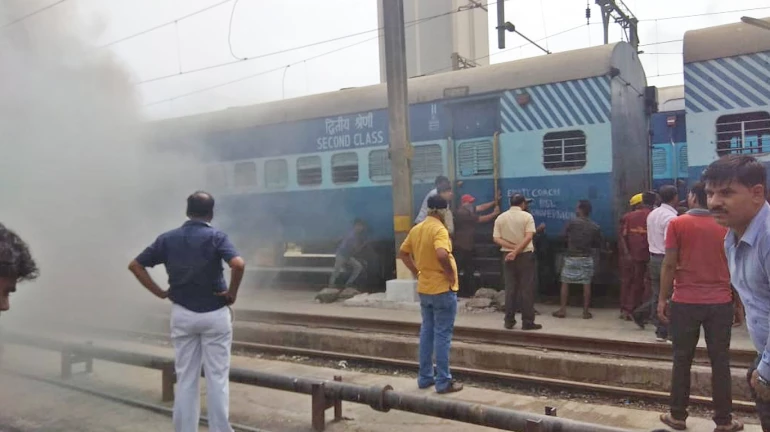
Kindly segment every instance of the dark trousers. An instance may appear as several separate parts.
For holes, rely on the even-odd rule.
[[[645,281],[647,278],[647,272],[648,262],[628,260],[621,260],[621,296],[620,300],[621,306],[621,311],[627,313],[631,313],[642,304],[645,287]]]
[[[714,408],[713,420],[718,425],[729,425],[732,420],[731,409],[732,411],[730,356],[729,351],[734,310],[733,303],[719,304],[687,304],[670,302],[670,327],[673,349],[673,364],[671,390],[671,416],[678,420],[685,420],[688,415],[687,411],[690,394],[691,367],[702,326],[704,330],[704,334],[711,365],[712,397]]]
[[[459,276],[459,289],[458,296],[463,297],[472,297],[476,292],[476,286],[474,274],[476,270],[474,259],[474,252],[460,249],[455,249],[453,253],[455,257]]]
[[[515,323],[515,314],[517,310],[521,311],[523,323],[534,323],[535,316],[534,307],[534,302],[536,263],[534,253],[530,252],[522,252],[512,261],[505,261],[505,253],[503,254],[504,282],[506,294],[505,315],[505,323],[510,324]]]
[[[763,401],[758,399],[756,394],[751,385],[751,377],[761,359],[761,352],[756,359],[753,366],[747,371],[747,380],[749,384],[749,388],[751,389],[751,395],[755,402],[758,414],[763,432],[770,432],[770,401]]]
[[[660,255],[651,255],[648,267],[648,270],[651,289],[651,297],[633,312],[645,319],[649,318],[656,327],[656,335],[664,339],[668,337],[668,327],[658,319],[657,314],[658,301],[660,290],[660,281],[662,264],[664,257]]]

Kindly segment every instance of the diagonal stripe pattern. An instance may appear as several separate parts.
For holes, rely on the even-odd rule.
[[[746,55],[736,56],[686,64],[684,68],[685,92],[686,113],[693,113],[763,107],[770,105],[770,51]]]

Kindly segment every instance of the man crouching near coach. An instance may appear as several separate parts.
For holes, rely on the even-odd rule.
[[[199,377],[203,364],[207,385],[208,429],[213,432],[233,432],[229,422],[229,376],[232,334],[231,312],[227,306],[235,302],[239,286],[243,276],[245,264],[226,234],[212,227],[210,223],[213,218],[214,198],[206,192],[196,192],[187,198],[187,215],[189,220],[180,227],[162,234],[134,260],[129,264],[129,268],[143,286],[160,299],[169,298],[173,303],[171,315],[171,336],[175,351],[175,367],[177,379],[177,390],[174,404],[173,421],[176,432],[198,431],[200,411]],[[164,263],[169,277],[169,291],[162,290],[152,279],[145,268]],[[229,290],[226,285],[221,264],[223,260],[228,263],[232,271]]]
[[[453,381],[449,366],[450,347],[457,308],[457,267],[453,256],[451,243],[445,223],[448,206],[447,200],[437,195],[427,198],[427,218],[412,228],[400,248],[399,257],[418,280],[417,290],[420,298],[422,320],[420,333],[419,354],[419,370],[418,387],[424,389],[435,385],[437,393],[450,393],[462,390],[462,385]],[[435,346],[436,367],[434,372],[433,362],[434,346]]]

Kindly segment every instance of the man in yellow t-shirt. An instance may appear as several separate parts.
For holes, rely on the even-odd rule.
[[[447,201],[439,195],[429,197],[427,204],[427,218],[412,228],[400,248],[399,257],[418,280],[418,293],[420,298],[422,321],[420,333],[418,387],[423,389],[435,385],[437,393],[450,393],[462,390],[462,385],[453,381],[449,366],[449,356],[455,318],[457,310],[457,269],[448,232],[445,224],[448,207]],[[436,366],[434,371],[433,360],[435,346]]]

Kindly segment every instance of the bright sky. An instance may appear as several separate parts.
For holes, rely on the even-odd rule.
[[[378,83],[379,79],[379,55],[375,29],[378,25],[376,0],[238,0],[232,24],[232,52],[239,58],[254,57],[330,39],[366,32],[353,37],[194,73],[177,74],[235,60],[228,43],[228,31],[234,0],[68,0],[27,21],[30,27],[45,13],[82,14],[89,29],[99,29],[91,39],[98,45],[109,43],[164,23],[175,20],[212,5],[219,5],[192,17],[110,46],[122,62],[131,69],[137,82],[150,81],[137,85],[150,116],[163,117],[193,113]],[[681,39],[686,30],[739,21],[742,15],[761,17],[770,16],[768,0],[626,0],[627,5],[640,21],[640,36],[643,62],[651,85],[664,86],[682,83]],[[586,25],[584,0],[507,0],[506,19],[514,23],[519,31],[532,39],[547,38],[540,43],[555,53],[603,43],[599,8],[590,0],[592,14],[591,25]],[[507,51],[498,51],[495,31],[496,5],[489,6],[491,63],[497,63],[544,54],[514,33],[507,36]],[[51,3],[55,0],[28,0],[30,12]],[[234,80],[240,81],[184,97],[179,96]],[[611,24],[610,41],[620,40],[619,26]],[[698,17],[670,18],[700,14],[712,14]],[[241,79],[264,71],[272,71],[247,79]]]

